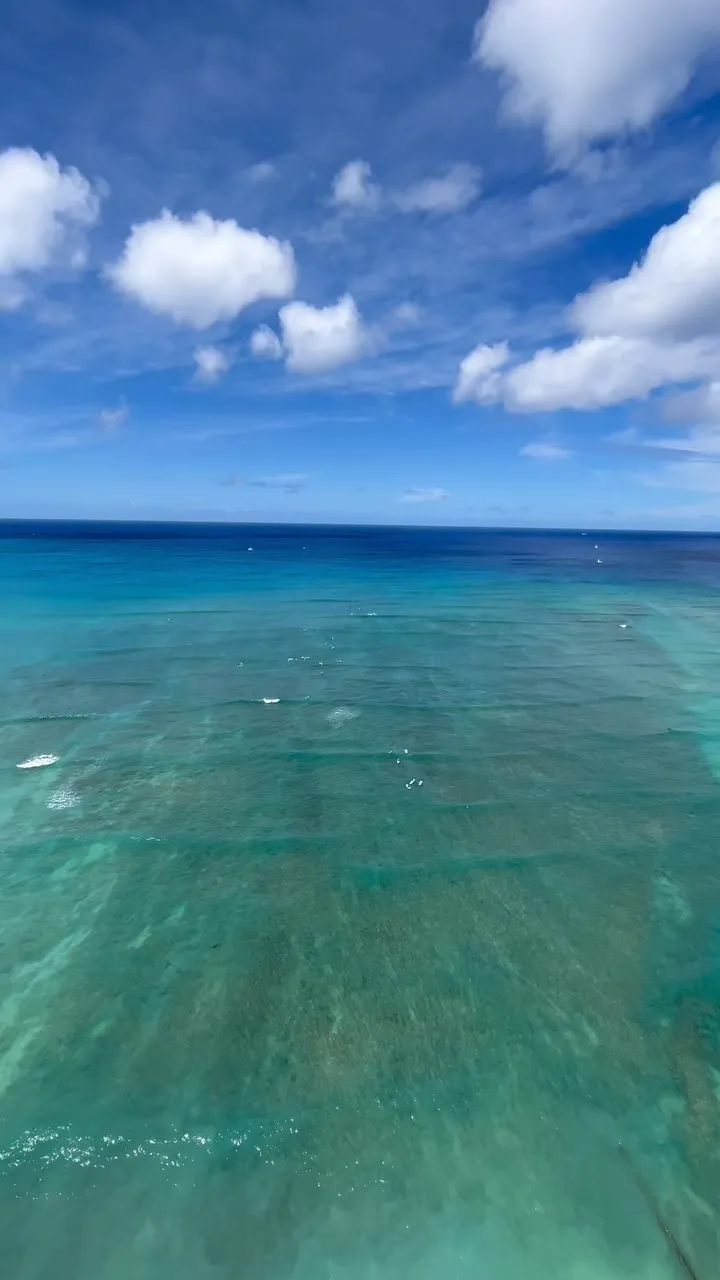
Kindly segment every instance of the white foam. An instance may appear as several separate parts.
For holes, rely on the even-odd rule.
[[[16,768],[23,769],[28,769],[45,767],[58,763],[59,757],[52,754],[41,754],[30,758],[18,764]]]
[[[262,701],[265,705],[271,705],[278,704],[281,700],[278,698],[263,698]]]
[[[329,712],[326,718],[331,725],[339,726],[352,720],[358,717],[359,712],[345,707],[338,707]]]
[[[72,787],[61,788],[54,792],[47,803],[47,808],[53,810],[60,810],[72,808],[79,802],[79,797]]]

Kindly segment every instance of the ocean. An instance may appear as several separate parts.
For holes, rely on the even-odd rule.
[[[660,1280],[685,1275],[655,1209],[703,1278],[717,1274],[720,1185],[720,536],[605,533],[5,522],[0,525],[0,1252],[7,1280]]]

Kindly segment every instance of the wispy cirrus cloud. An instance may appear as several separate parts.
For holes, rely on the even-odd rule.
[[[434,488],[409,488],[396,500],[403,504],[410,505],[441,502],[450,498],[450,493],[446,490],[442,488]]]
[[[296,494],[302,491],[308,485],[310,477],[304,473],[289,473],[256,478],[249,478],[242,476],[231,476],[222,483],[228,487],[264,489],[269,490],[278,490],[288,494]]]
[[[98,415],[98,421],[101,428],[105,433],[112,433],[116,431],[128,421],[130,415],[130,411],[128,406],[124,401],[115,408],[103,408]]]
[[[424,178],[412,184],[406,189],[395,194],[393,200],[399,210],[404,213],[448,214],[466,209],[479,196],[481,183],[481,172],[476,166],[466,163],[461,163],[449,167],[445,172],[438,176]]]
[[[520,449],[519,453],[521,457],[544,461],[559,461],[564,460],[572,456],[572,450],[551,441],[539,441],[529,443]]]

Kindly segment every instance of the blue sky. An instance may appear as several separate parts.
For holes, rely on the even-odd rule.
[[[138,518],[345,520],[414,523],[720,528],[720,7],[715,0],[491,0],[405,0],[166,3],[6,0],[0,68],[0,515]]]

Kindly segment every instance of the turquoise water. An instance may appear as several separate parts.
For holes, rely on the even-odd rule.
[[[0,525],[0,677],[0,1236],[4,1273],[14,1280],[425,1280],[478,1277],[488,1280],[665,1280],[682,1274],[635,1178],[636,1169],[704,1278],[717,1274],[720,1175],[720,539],[432,532]],[[50,766],[17,769],[39,756],[58,757]]]

